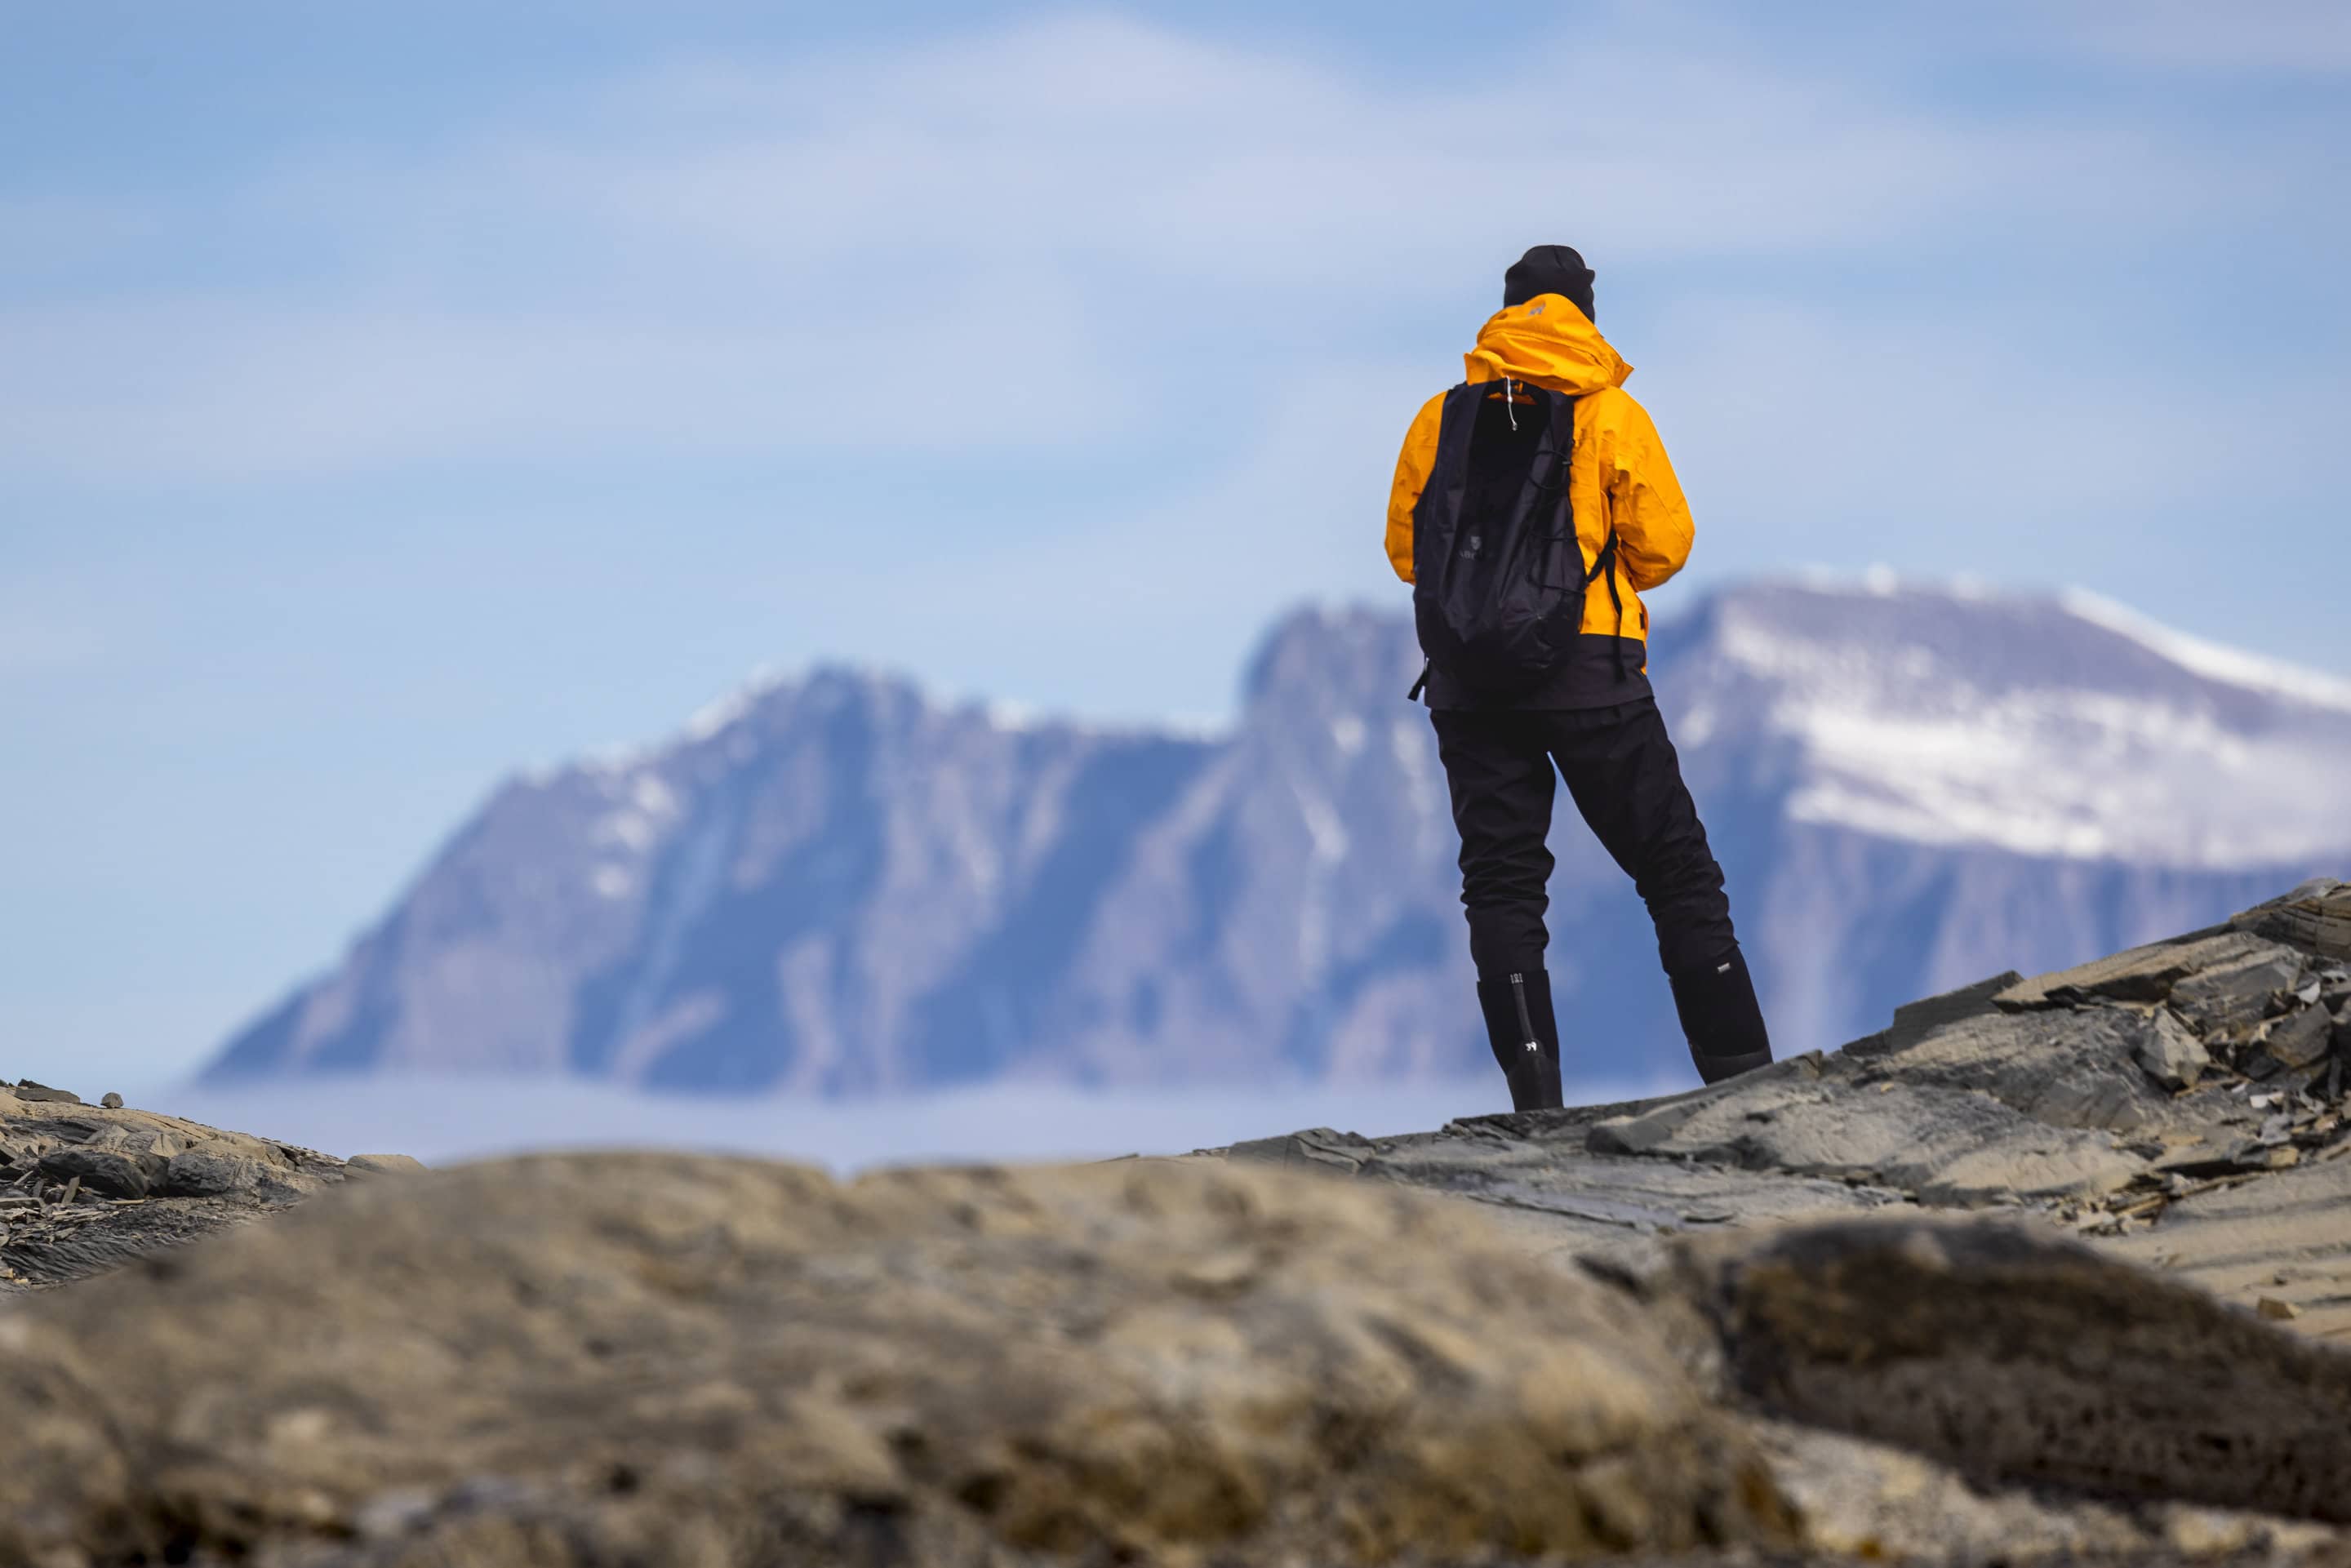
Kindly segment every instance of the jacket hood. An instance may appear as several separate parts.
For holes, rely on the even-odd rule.
[[[1478,335],[1477,347],[1464,356],[1468,381],[1476,382],[1509,377],[1577,396],[1622,384],[1634,370],[1608,343],[1590,319],[1562,295],[1546,294],[1500,310],[1488,319]]]

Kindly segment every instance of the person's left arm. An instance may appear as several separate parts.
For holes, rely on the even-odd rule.
[[[1637,401],[1620,392],[1612,396],[1603,426],[1599,468],[1609,497],[1611,517],[1625,577],[1636,591],[1646,591],[1667,581],[1686,566],[1694,542],[1694,526],[1688,507],[1653,421]]]

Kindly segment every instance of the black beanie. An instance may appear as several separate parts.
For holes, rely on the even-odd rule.
[[[1596,322],[1593,289],[1594,275],[1576,250],[1567,246],[1548,245],[1533,246],[1505,272],[1505,308],[1523,304],[1541,294],[1561,294],[1575,304],[1587,319]]]

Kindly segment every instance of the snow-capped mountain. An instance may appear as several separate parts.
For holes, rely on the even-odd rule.
[[[1455,839],[1426,716],[1402,698],[1419,661],[1405,618],[1349,611],[1298,614],[1270,634],[1249,675],[1241,720],[1223,737],[1106,731],[935,704],[904,682],[835,670],[747,691],[657,750],[507,783],[335,971],[303,988],[224,1048],[214,1076],[465,1069],[577,1074],[680,1089],[856,1093],[1024,1076],[1099,1083],[1375,1078],[1468,1071],[1484,1061],[1457,900]],[[2215,918],[2311,874],[2351,868],[2351,685],[2179,638],[2095,600],[1998,597],[1879,583],[1758,586],[1719,593],[1658,630],[1652,664],[1783,1051],[1832,1045],[1878,1026],[1895,1003],[2003,969],[2053,967]],[[1555,832],[1552,965],[1573,1071],[1619,1077],[1684,1063],[1644,912],[1563,801]]]

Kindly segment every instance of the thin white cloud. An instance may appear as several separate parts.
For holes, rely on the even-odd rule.
[[[967,278],[957,290],[903,302],[893,319],[819,311],[768,328],[689,312],[677,319],[372,299],[296,306],[204,296],[0,313],[0,446],[21,474],[139,475],[196,482],[339,475],[415,463],[602,458],[616,452],[674,457],[784,448],[919,448],[935,453],[1091,434],[1115,421],[1125,400],[1050,278]],[[904,387],[984,379],[987,392],[945,409],[909,410]]]
[[[298,281],[231,295],[163,291],[20,306],[0,317],[0,458],[20,473],[203,480],[329,474],[547,453],[659,456],[890,442],[933,451],[1058,443],[1178,416],[1203,394],[1181,365],[1201,337],[1441,298],[1537,234],[1592,235],[1608,270],[1652,263],[1820,256],[1847,267],[1988,235],[2025,235],[2043,248],[2124,228],[2150,235],[2281,199],[2289,181],[2181,137],[2161,147],[2092,121],[1963,113],[1902,103],[1857,77],[1801,70],[1695,28],[1664,41],[1600,34],[1521,50],[1489,84],[1428,91],[1370,84],[1322,61],[1244,49],[1118,18],[1080,16],[959,36],[902,51],[857,49],[770,62],[671,65],[486,128],[451,157],[261,170],[207,202],[108,220],[171,227],[180,242],[335,256]],[[886,433],[844,388],[901,375],[965,390],[956,418]]]
[[[2179,214],[2179,183],[2220,165],[2189,138],[2160,151],[2099,127],[2029,113],[1991,120],[1907,105],[1854,74],[1810,74],[1698,37],[1525,46],[1474,89],[1402,90],[1123,20],[1081,16],[874,57],[846,72],[830,62],[679,68],[621,96],[652,151],[622,141],[535,165],[535,183],[641,237],[658,234],[761,256],[886,253],[901,246],[934,261],[978,249],[1114,257],[1152,273],[1265,287],[1322,281],[1351,270],[1382,289],[1420,291],[1429,265],[1474,256],[1480,266],[1533,225],[1605,235],[1612,257],[1764,256],[1880,246],[1975,228],[1990,214],[2086,229],[2131,204],[2149,221]],[[695,125],[683,144],[662,128]]]

